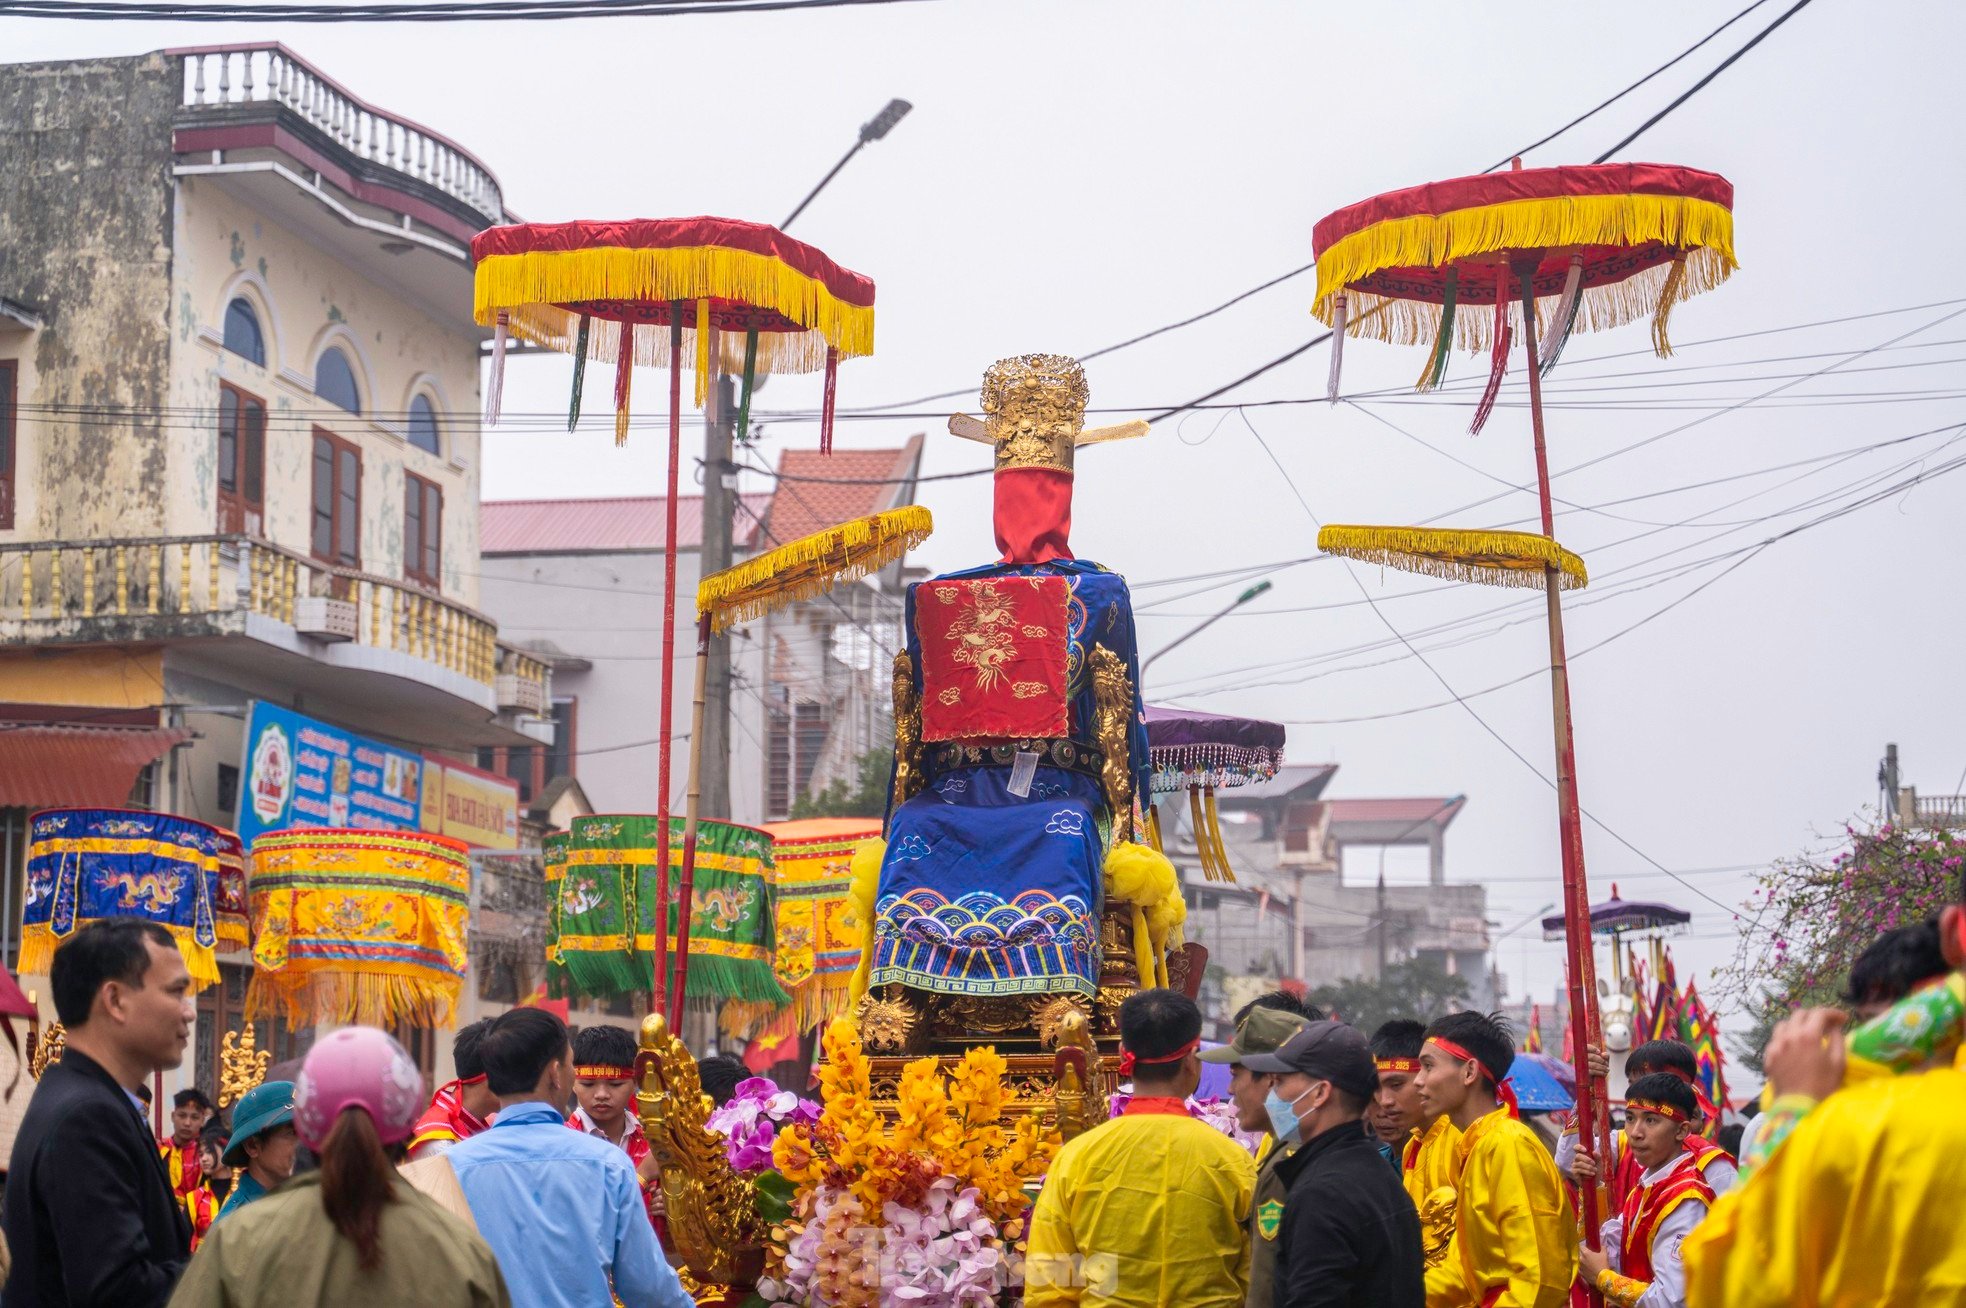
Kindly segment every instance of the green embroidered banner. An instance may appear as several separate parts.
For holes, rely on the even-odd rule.
[[[599,815],[574,819],[560,845],[549,836],[546,851],[549,909],[548,970],[566,991],[602,996],[652,989],[657,876],[662,853],[657,818],[644,815]],[[749,1023],[791,1002],[773,974],[772,843],[767,832],[726,822],[700,821],[692,898],[687,999],[725,1000],[727,1027]],[[671,819],[670,880],[672,898],[680,884],[684,821]],[[673,901],[667,915],[671,981],[674,974],[677,919]]]

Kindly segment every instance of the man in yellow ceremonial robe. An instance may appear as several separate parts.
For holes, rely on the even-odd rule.
[[[1419,1088],[1425,1111],[1445,1114],[1462,1133],[1456,1152],[1454,1230],[1446,1255],[1426,1272],[1427,1308],[1564,1308],[1577,1272],[1575,1224],[1553,1158],[1531,1130],[1518,1120],[1504,1085],[1514,1058],[1514,1042],[1505,1025],[1471,1010],[1442,1017],[1428,1028],[1420,1056]]]
[[[1959,1231],[1966,1210],[1966,1045],[1958,1045],[1949,1064],[1845,1084],[1844,1015],[1822,1008],[1791,1017],[1776,1028],[1763,1063],[1776,1097],[1770,1117],[1802,1115],[1791,1132],[1727,1194],[1683,1245],[1689,1308],[1966,1308],[1966,1243]],[[1942,910],[1941,946],[1955,971],[1966,961],[1966,910],[1956,903]]]
[[[1054,1159],[1033,1212],[1026,1265],[1025,1308],[1130,1308],[1134,1305],[1178,1305],[1182,1308],[1243,1308],[1251,1255],[1245,1232],[1255,1181],[1255,1163],[1240,1145],[1187,1113],[1185,1100],[1199,1082],[1200,1011],[1180,992],[1159,989],[1138,992],[1121,1005],[1122,1076],[1132,1076],[1134,1093],[1122,1116],[1097,1126],[1066,1144]]]

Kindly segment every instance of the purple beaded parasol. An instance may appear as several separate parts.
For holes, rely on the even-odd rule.
[[[1646,901],[1628,901],[1620,898],[1614,882],[1611,898],[1590,907],[1591,934],[1614,937],[1633,932],[1654,932],[1670,934],[1690,923],[1691,913],[1663,903]],[[1546,939],[1556,940],[1564,938],[1564,917],[1559,913],[1542,919]]]
[[[1187,791],[1198,858],[1206,879],[1234,882],[1223,840],[1213,792],[1271,779],[1282,765],[1285,731],[1282,724],[1254,719],[1147,705],[1145,713],[1154,796]],[[1151,802],[1148,807],[1148,835],[1157,849],[1161,844],[1159,816]]]

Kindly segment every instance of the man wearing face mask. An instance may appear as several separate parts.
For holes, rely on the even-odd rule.
[[[1276,1081],[1275,1075],[1250,1072],[1242,1060],[1253,1054],[1273,1052],[1313,1019],[1309,1014],[1255,1001],[1240,1014],[1234,1038],[1229,1044],[1200,1053],[1201,1061],[1231,1064],[1230,1096],[1236,1110],[1238,1127],[1245,1132],[1263,1133],[1249,1223],[1251,1262],[1246,1308],[1269,1308],[1274,1300],[1274,1268],[1287,1188],[1277,1175],[1277,1166],[1290,1152],[1272,1132],[1265,1102]],[[1280,991],[1272,993],[1302,1008],[1302,1003]]]
[[[1398,1178],[1385,1163],[1363,1119],[1377,1087],[1377,1075],[1365,1036],[1347,1024],[1329,1020],[1310,1023],[1272,1054],[1251,1054],[1241,1061],[1250,1072],[1277,1077],[1266,1098],[1267,1115],[1280,1143],[1296,1150],[1276,1168],[1288,1190],[1277,1257],[1274,1304],[1279,1308],[1323,1308],[1340,1305],[1421,1308],[1425,1301],[1419,1222]]]

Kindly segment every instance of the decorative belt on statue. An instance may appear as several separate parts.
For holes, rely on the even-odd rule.
[[[1105,756],[1098,748],[1062,738],[1014,740],[984,744],[947,742],[930,746],[930,773],[938,775],[960,767],[987,766],[1013,767],[1018,753],[1036,753],[1042,765],[1079,772],[1096,780],[1100,778]]]

